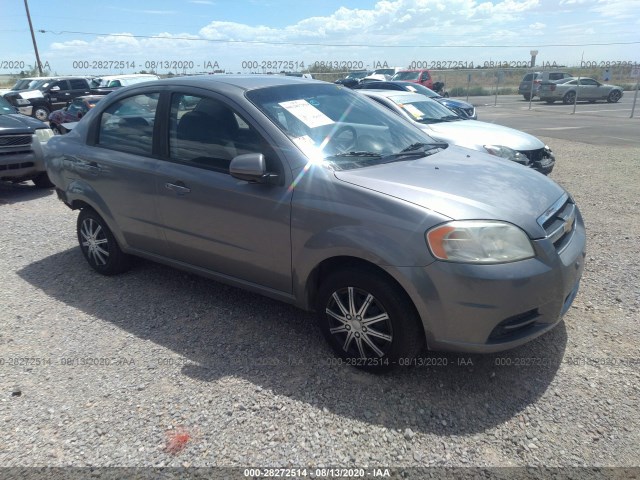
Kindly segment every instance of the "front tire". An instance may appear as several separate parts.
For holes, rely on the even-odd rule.
[[[33,117],[43,122],[47,122],[50,112],[46,107],[40,106],[41,107],[36,107],[33,113]]]
[[[529,94],[523,94],[524,99],[525,101],[529,101],[531,99],[531,95]]]
[[[36,187],[39,188],[45,189],[54,187],[54,185],[50,180],[46,172],[42,172],[32,179],[33,182]]]
[[[417,312],[404,292],[396,285],[375,271],[337,271],[328,276],[322,283],[318,292],[317,301],[318,323],[323,334],[337,355],[349,364],[370,372],[380,372],[391,369],[399,364],[399,359],[413,359],[424,345],[424,333]]]
[[[83,208],[80,213],[77,222],[77,234],[80,247],[85,258],[91,267],[96,271],[104,275],[113,275],[121,273],[129,269],[130,265],[130,257],[122,252],[118,245],[114,236],[104,220],[91,208]]]
[[[617,90],[612,90],[614,91],[611,91],[607,98],[607,102],[612,103],[617,103],[620,99],[622,96],[621,92]]]

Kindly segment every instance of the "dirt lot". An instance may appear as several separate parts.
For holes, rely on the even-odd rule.
[[[588,256],[580,293],[562,324],[550,333],[521,348],[492,356],[432,354],[432,365],[401,369],[380,378],[336,364],[309,314],[265,298],[144,261],[122,277],[104,278],[92,272],[82,257],[75,240],[75,213],[67,209],[51,192],[35,191],[31,185],[0,184],[0,277],[0,415],[4,422],[0,451],[0,466],[126,466],[343,467],[399,469],[420,466],[472,466],[631,467],[640,465],[640,195],[640,148],[589,145],[552,139],[558,162],[551,177],[571,191],[582,211],[588,231]]]

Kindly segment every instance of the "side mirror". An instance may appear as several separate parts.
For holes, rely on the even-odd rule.
[[[81,119],[83,115],[83,114],[82,112],[78,112],[77,117],[79,119]]]
[[[54,86],[50,88],[51,93],[52,92],[56,92],[60,91],[60,87],[58,86]]]
[[[267,173],[266,164],[263,153],[250,153],[237,156],[231,160],[229,170],[232,177],[252,183],[271,183],[278,178],[276,174]]]

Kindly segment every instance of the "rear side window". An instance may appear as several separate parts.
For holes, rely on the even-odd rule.
[[[87,87],[87,83],[85,80],[77,79],[73,79],[71,80],[70,81],[71,85],[71,89],[86,89]]]
[[[159,95],[157,92],[129,97],[121,100],[109,106],[101,115],[97,145],[116,150],[121,150],[142,155],[152,155],[153,128]]]

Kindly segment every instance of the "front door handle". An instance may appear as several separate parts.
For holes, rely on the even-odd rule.
[[[177,181],[179,182],[174,183],[170,183],[170,182],[165,183],[165,188],[172,191],[178,195],[183,195],[187,194],[191,192],[191,189],[185,186],[183,182]]]

